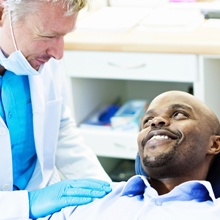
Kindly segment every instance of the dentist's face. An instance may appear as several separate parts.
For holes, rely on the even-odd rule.
[[[74,29],[77,18],[77,13],[70,16],[64,16],[64,9],[59,5],[53,5],[44,2],[40,4],[40,9],[35,13],[25,16],[22,20],[14,22],[12,25],[12,30],[13,28],[15,42],[17,46],[17,49],[21,51],[30,64],[34,69],[38,70],[40,66],[46,62],[51,58],[60,59],[63,57],[64,43],[64,36],[70,32]],[[15,47],[13,43],[13,37],[10,30],[10,17],[8,15],[7,19],[3,17],[0,30],[0,46],[6,56],[8,56],[15,51]]]

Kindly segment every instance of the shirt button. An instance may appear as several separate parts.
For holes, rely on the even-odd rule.
[[[10,185],[9,184],[6,184],[2,185],[1,189],[2,187],[2,191],[9,191],[10,189]]]
[[[12,117],[12,113],[10,111],[8,114],[9,119],[10,118]]]
[[[155,204],[158,206],[162,206],[162,202],[158,200],[155,200]]]
[[[0,135],[2,136],[7,134],[7,132],[6,128],[2,127],[0,127]]]

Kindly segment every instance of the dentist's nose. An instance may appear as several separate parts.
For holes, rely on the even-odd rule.
[[[151,122],[151,127],[158,127],[169,126],[170,125],[170,121],[167,119],[163,117],[159,116],[158,117],[154,117]]]
[[[48,48],[47,51],[46,51],[49,56],[54,58],[58,60],[62,59],[64,51],[64,40],[63,36],[61,36],[59,37],[54,39],[54,41],[52,43],[51,47]]]

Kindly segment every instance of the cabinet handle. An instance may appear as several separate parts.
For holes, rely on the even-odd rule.
[[[128,65],[124,65],[111,62],[108,62],[108,65],[111,66],[116,67],[122,69],[136,69],[145,67],[147,65],[144,63],[140,64]]]

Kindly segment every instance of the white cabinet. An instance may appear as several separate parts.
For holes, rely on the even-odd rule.
[[[220,68],[220,58],[212,56],[201,56],[190,54],[169,54],[121,52],[87,51],[65,51],[64,59],[70,84],[72,110],[78,125],[100,105],[111,103],[118,97],[123,101],[131,99],[146,99],[149,101],[162,92],[169,90],[181,90],[189,92],[191,91],[206,102],[217,111],[220,106],[220,101],[218,101],[218,94],[220,90],[218,85]],[[137,142],[136,144],[137,133],[111,131],[103,129],[82,128],[81,131],[88,145],[92,147],[98,156],[129,159],[134,159],[137,152]]]
[[[198,97],[202,100],[215,112],[219,119],[220,119],[220,97],[219,99],[220,91],[220,84],[219,86],[220,78],[220,56],[218,55],[200,55],[199,58],[198,62],[199,74],[199,78],[194,83],[194,95]]]
[[[154,54],[142,53],[108,52],[77,51],[65,51],[65,59],[67,64],[68,70],[68,74],[73,77],[80,78],[112,79],[123,80],[134,80],[157,81],[184,82],[193,82],[198,79],[197,62],[197,56],[193,55],[169,54]]]

